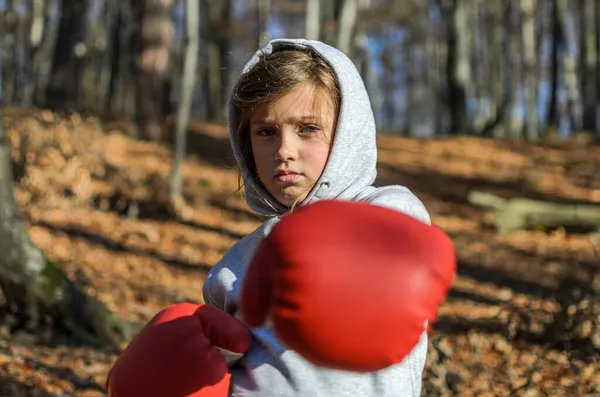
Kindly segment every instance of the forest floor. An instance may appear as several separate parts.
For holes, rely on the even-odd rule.
[[[600,146],[576,142],[532,144],[465,138],[422,140],[380,136],[379,184],[403,184],[422,199],[431,213],[433,222],[447,231],[454,240],[460,262],[459,275],[433,329],[423,396],[600,396],[600,358],[590,341],[590,319],[585,317],[594,292],[589,284],[592,270],[600,261],[600,241],[590,233],[578,233],[562,229],[521,231],[500,235],[494,229],[489,211],[468,204],[467,193],[476,189],[504,196],[600,204]],[[87,284],[87,291],[100,299],[122,319],[145,322],[163,307],[177,301],[201,301],[201,287],[208,270],[238,239],[256,228],[260,222],[247,208],[237,191],[237,175],[225,127],[194,122],[190,127],[188,154],[183,168],[185,200],[193,209],[178,221],[167,210],[167,190],[171,156],[170,144],[139,142],[128,137],[126,123],[104,122],[92,116],[5,108],[3,119],[15,162],[15,195],[33,241],[71,277]],[[87,346],[41,345],[36,335],[10,334],[0,326],[0,396],[104,396],[104,378],[116,356]]]

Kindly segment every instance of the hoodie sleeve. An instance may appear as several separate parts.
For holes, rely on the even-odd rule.
[[[214,266],[209,272],[202,288],[203,299],[205,303],[215,306],[233,315],[237,310],[237,303],[242,282],[246,267],[252,257],[254,252],[259,244],[269,231],[274,223],[273,221],[266,221],[258,227],[255,231],[236,242]]]
[[[376,205],[389,208],[402,212],[419,220],[430,225],[431,223],[430,215],[421,200],[406,187],[397,185],[376,188],[365,197],[364,201],[366,201]]]
[[[239,282],[245,265],[244,263],[246,259],[244,253],[247,243],[248,236],[232,246],[228,252],[214,266],[209,272],[203,286],[202,291],[204,302],[217,307],[233,315],[236,311]]]

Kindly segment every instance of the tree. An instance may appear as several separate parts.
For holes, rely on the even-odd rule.
[[[258,0],[257,9],[258,32],[258,36],[257,43],[258,47],[262,47],[269,39],[269,24],[271,4],[271,0]]]
[[[352,47],[358,11],[358,0],[342,0],[341,9],[338,24],[338,41],[337,45],[338,49],[350,57],[352,56]]]
[[[162,130],[166,117],[169,112],[170,72],[172,62],[171,55],[174,31],[172,13],[175,0],[140,0],[138,12],[140,16],[140,51],[139,56],[136,101],[136,121],[143,139],[158,140],[162,137]]]
[[[306,12],[305,29],[305,37],[309,40],[319,40],[321,33],[321,0],[307,0]]]
[[[33,96],[34,96],[33,102],[38,106],[46,106],[46,96],[49,85],[52,79],[52,66],[59,30],[59,23],[53,22],[51,16],[58,12],[60,8],[60,0],[49,0],[41,2],[44,8],[45,20],[45,24],[36,19],[32,27],[32,45],[36,45],[36,36],[39,28],[42,42],[36,48],[33,60],[33,68],[35,75],[32,79],[31,85],[35,83]],[[35,5],[39,8],[39,2]]]
[[[73,0],[61,2],[60,18],[56,41],[56,46],[53,52],[53,57],[51,69],[51,77],[45,95],[49,102],[47,106],[59,108],[69,108],[73,109],[77,108],[78,101],[79,85],[80,82],[78,78],[81,67],[82,46],[76,46],[82,41],[83,37],[84,24],[85,4],[85,0]]]
[[[111,32],[111,44],[108,46],[112,49],[110,77],[108,83],[106,101],[105,107],[109,112],[124,114],[133,118],[136,110],[136,81],[137,39],[138,31],[136,23],[135,12],[133,5],[127,1],[115,1],[114,6],[114,26]]]
[[[583,103],[583,127],[585,130],[596,131],[597,127],[597,107],[598,97],[597,93],[598,75],[598,58],[596,30],[596,8],[599,6],[595,0],[583,0],[583,5],[580,9],[580,30],[581,77],[581,88]]]
[[[14,83],[14,75],[13,58],[15,51],[14,49],[16,40],[15,35],[16,13],[15,0],[8,0],[5,5],[4,18],[2,29],[2,36],[3,43],[1,75],[2,81],[2,104],[5,105],[11,104],[13,100],[13,94],[15,90]]]
[[[527,111],[526,126],[526,135],[529,140],[534,140],[538,138],[538,118],[536,109],[538,80],[536,77],[538,73],[536,69],[537,63],[534,22],[536,4],[534,0],[521,0],[520,4],[523,17],[522,30],[522,41],[524,56],[524,85],[526,92],[526,107]]]
[[[451,8],[448,13],[450,18],[448,35],[447,66],[448,102],[451,118],[451,133],[458,134],[467,132],[471,129],[467,107],[467,103],[469,96],[472,73],[470,64],[471,44],[469,37],[472,27],[468,19],[469,13],[469,7],[472,7],[472,0],[455,0]]]
[[[206,57],[203,63],[203,98],[206,105],[207,119],[214,121],[224,121],[226,113],[227,93],[229,89],[228,72],[228,63],[230,47],[229,37],[230,33],[231,0],[203,0],[201,4],[203,20],[200,22]]]
[[[185,153],[186,139],[187,128],[196,78],[196,73],[199,43],[199,0],[186,0],[186,27],[184,68],[182,76],[180,101],[177,114],[174,138],[174,147],[173,164],[170,179],[170,188],[171,204],[176,210],[182,201],[182,184],[181,167]]]
[[[521,36],[520,25],[521,27],[520,9],[511,1],[506,1],[506,15],[507,33],[506,52],[511,55],[506,65],[505,82],[506,86],[507,98],[506,111],[504,120],[505,124],[506,138],[519,139],[522,137],[522,120],[519,114],[515,112],[515,108],[520,105],[520,98],[519,94],[522,70],[521,65],[522,54],[520,50]]]
[[[13,330],[21,329],[34,330],[47,326],[69,332],[77,340],[99,346],[106,346],[117,349],[132,336],[133,327],[117,319],[101,302],[87,294],[82,285],[67,278],[58,266],[46,258],[30,239],[24,222],[15,203],[13,193],[13,172],[8,139],[0,122],[0,253],[0,288],[4,295]]]

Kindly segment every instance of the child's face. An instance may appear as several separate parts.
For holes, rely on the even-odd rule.
[[[275,102],[263,105],[256,109],[250,120],[250,129],[252,150],[259,178],[269,193],[279,202],[288,207],[303,200],[321,176],[327,161],[334,133],[336,120],[334,106],[328,96],[311,84],[305,84],[293,90]]]

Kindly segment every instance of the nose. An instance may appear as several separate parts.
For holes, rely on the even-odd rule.
[[[296,140],[293,134],[282,132],[280,136],[279,143],[275,156],[276,160],[280,162],[292,161],[297,159],[297,147]]]

